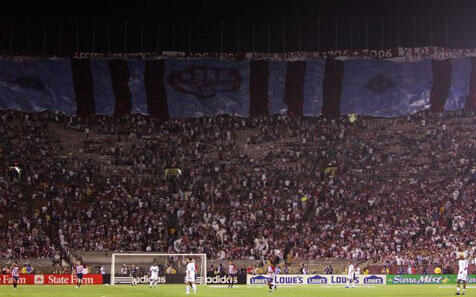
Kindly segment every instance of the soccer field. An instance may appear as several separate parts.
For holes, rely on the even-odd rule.
[[[323,296],[324,297],[339,297],[343,296],[364,297],[372,296],[385,297],[393,297],[399,296],[403,297],[414,296],[428,297],[439,296],[450,296],[454,295],[456,291],[455,286],[429,285],[385,286],[370,286],[360,287],[353,289],[348,289],[338,286],[295,286],[283,287],[270,293],[265,286],[254,286],[238,285],[231,289],[221,286],[211,286],[199,286],[197,295],[192,293],[188,296],[207,297],[229,296],[231,297],[260,296],[313,297]],[[105,286],[84,286],[78,289],[73,286],[28,286],[24,285],[15,290],[10,286],[0,286],[0,296],[5,297],[52,297],[56,296],[87,297],[142,297],[156,296],[165,297],[186,296],[184,285],[164,285],[160,286],[155,289],[151,289],[146,285],[132,287],[127,285]],[[466,296],[476,296],[476,287],[470,287],[466,293]]]

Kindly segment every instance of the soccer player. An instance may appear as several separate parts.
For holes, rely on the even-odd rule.
[[[19,277],[20,273],[20,269],[16,260],[13,265],[11,267],[11,274],[13,281],[13,288],[16,289],[18,285]]]
[[[131,285],[134,286],[138,284],[138,271],[139,267],[134,265],[132,265],[130,271],[131,281]]]
[[[129,274],[129,270],[126,264],[123,264],[122,268],[121,269],[121,274],[127,274],[125,275]]]
[[[269,264],[267,269],[268,275],[268,282],[267,284],[269,288],[269,292],[272,292],[273,286],[273,282],[275,274],[275,268],[272,262],[270,261],[268,261],[268,265]]]
[[[229,279],[228,288],[232,288],[233,286],[234,279],[235,275],[237,272],[237,268],[233,262],[233,261],[230,260],[229,262],[228,269],[228,277]]]
[[[155,262],[154,262],[150,268],[150,277],[149,282],[150,284],[150,288],[154,287],[154,289],[157,285],[158,281],[159,268]]]
[[[228,287],[231,288],[233,287],[233,284],[235,276],[237,272],[237,268],[235,264],[230,259],[228,267],[228,274],[229,280]]]
[[[355,276],[355,269],[353,264],[349,261],[348,262],[348,269],[347,274],[348,272],[347,278],[347,282],[345,288],[353,287],[354,288],[356,287],[355,284],[354,280]]]
[[[468,273],[468,260],[465,259],[465,257],[464,253],[460,253],[459,258],[458,264],[459,268],[457,278],[457,290],[456,295],[460,295],[460,283],[463,282],[463,291],[461,295],[464,295],[466,290],[466,286]]]
[[[277,267],[276,265],[275,270],[275,275],[279,275],[281,271],[278,265]],[[274,284],[274,290],[278,289],[277,288],[277,284]]]
[[[197,292],[197,288],[195,282],[195,277],[196,267],[194,262],[192,258],[188,258],[187,260],[186,271],[186,276],[185,280],[186,286],[186,294],[189,294],[190,292],[190,286],[193,290],[195,294]]]
[[[77,279],[76,288],[79,288],[81,286],[84,272],[84,268],[80,261],[78,261],[76,266],[74,270],[76,271],[76,275]]]

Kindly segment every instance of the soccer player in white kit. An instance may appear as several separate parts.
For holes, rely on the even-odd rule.
[[[81,286],[83,278],[84,270],[84,266],[80,263],[82,262],[78,261],[76,266],[74,270],[76,271],[77,280],[76,287],[77,288],[79,288]]]
[[[461,295],[464,295],[466,290],[466,286],[468,274],[468,264],[469,266],[468,260],[465,259],[465,257],[464,253],[460,253],[459,257],[458,266],[459,266],[457,280],[457,290],[456,295],[460,295],[460,283],[463,282],[463,291]]]
[[[191,286],[195,294],[197,292],[197,288],[195,282],[195,277],[196,267],[194,262],[192,258],[188,258],[187,263],[188,261],[186,268],[186,276],[185,280],[186,286],[186,294],[189,294],[190,292],[190,288]]]
[[[355,284],[354,280],[355,276],[355,268],[353,264],[349,261],[348,260],[347,282],[345,288],[349,288],[350,286],[354,288],[356,287]],[[350,285],[351,284],[353,285]]]
[[[235,276],[237,272],[237,268],[235,264],[230,259],[228,267],[228,280],[229,278],[228,288],[232,288],[233,287],[233,283]]]
[[[154,262],[150,268],[149,270],[150,274],[149,282],[150,286],[150,288],[154,287],[154,289],[157,285],[158,281],[159,268],[155,262]]]

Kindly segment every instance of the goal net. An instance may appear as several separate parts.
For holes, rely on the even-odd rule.
[[[175,254],[153,253],[113,253],[111,261],[111,285],[120,284],[129,284],[132,282],[131,271],[134,266],[137,272],[136,275],[140,283],[148,283],[149,277],[149,268],[155,262],[159,267],[159,283],[184,283],[186,272],[187,258],[193,259],[197,267],[196,274],[196,284],[206,284],[207,259],[206,254]]]

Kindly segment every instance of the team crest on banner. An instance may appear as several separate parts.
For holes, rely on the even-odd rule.
[[[13,87],[18,88],[24,88],[29,89],[40,92],[49,93],[44,83],[39,79],[33,76],[21,76],[15,77],[8,75],[5,77],[7,82]]]
[[[249,116],[249,61],[230,61],[200,60],[167,60],[165,70],[166,88],[170,117],[189,117],[212,116],[222,114],[233,114],[246,117]]]
[[[391,80],[392,79],[384,74],[380,74],[375,77],[369,80],[365,87],[371,91],[377,93],[381,93],[391,88],[395,87],[395,83]]]
[[[197,66],[193,65],[188,68],[181,71],[173,71],[167,78],[167,82],[177,91],[184,93],[192,94],[199,98],[208,99],[215,97],[219,93],[234,92],[238,91],[241,85],[242,78],[238,68],[216,68],[204,66]]]

